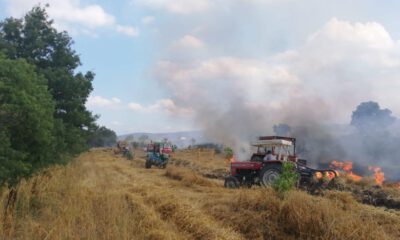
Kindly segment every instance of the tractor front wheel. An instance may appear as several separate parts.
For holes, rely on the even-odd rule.
[[[281,168],[277,166],[265,166],[260,175],[260,181],[262,185],[262,186],[267,187],[265,186],[270,186],[277,180],[281,173]]]
[[[225,178],[224,187],[227,188],[239,188],[240,184],[237,178],[232,176],[228,176],[230,177]]]

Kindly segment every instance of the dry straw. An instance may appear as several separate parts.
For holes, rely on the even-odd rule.
[[[400,215],[398,211],[390,211],[360,204],[354,200],[351,194],[332,191],[326,193],[324,197],[311,196],[304,192],[293,191],[283,200],[277,197],[273,190],[260,188],[232,190],[224,189],[222,181],[205,178],[197,169],[208,171],[225,166],[217,156],[212,160],[195,160],[197,156],[186,159],[192,167],[178,166],[170,166],[166,169],[144,169],[144,155],[139,153],[134,161],[128,161],[108,150],[98,149],[82,155],[66,167],[53,167],[19,184],[15,200],[9,204],[10,190],[2,189],[0,196],[0,203],[2,207],[0,222],[0,233],[3,239],[158,239],[400,239]],[[177,153],[180,158],[191,153]]]

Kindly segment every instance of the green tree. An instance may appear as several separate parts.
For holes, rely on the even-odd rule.
[[[55,111],[52,113],[56,119],[55,122],[55,130],[57,134],[56,145],[58,151],[66,153],[76,154],[86,149],[86,143],[92,132],[96,127],[94,123],[96,117],[86,109],[85,104],[88,97],[92,89],[92,81],[94,77],[94,73],[90,72],[84,73],[76,72],[77,67],[81,65],[79,57],[72,48],[73,41],[66,32],[58,32],[53,26],[53,21],[49,19],[44,7],[36,6],[21,19],[9,18],[0,23],[0,51],[4,53],[8,58],[13,59],[25,58],[27,62],[36,66],[36,73],[44,76],[47,81],[48,88],[55,103]]]
[[[54,106],[51,95],[47,89],[47,84],[46,80],[35,72],[35,67],[29,64],[24,60],[11,60],[6,58],[0,54],[0,158],[1,162],[0,169],[0,181],[7,181],[14,184],[20,176],[27,176],[37,169],[39,169],[59,160],[58,154],[54,151],[54,117],[53,119]]]
[[[117,140],[117,136],[115,132],[103,126],[104,127],[97,127],[93,132],[89,140],[89,146],[92,147],[108,147],[116,145]]]

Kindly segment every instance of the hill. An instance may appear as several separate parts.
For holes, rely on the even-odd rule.
[[[223,182],[217,179],[205,178],[201,171],[226,168],[225,162],[222,156],[205,153],[198,155],[188,151],[178,152],[167,169],[144,169],[144,153],[137,151],[135,159],[131,161],[114,154],[112,149],[95,149],[81,155],[66,167],[59,166],[49,168],[31,179],[20,183],[16,191],[2,190],[0,204],[4,207],[0,221],[0,235],[5,239],[339,239],[400,239],[400,212],[360,204],[349,193],[330,191],[324,196],[313,196],[301,191],[292,191],[285,199],[281,199],[270,189],[260,188],[231,190],[223,188]]]

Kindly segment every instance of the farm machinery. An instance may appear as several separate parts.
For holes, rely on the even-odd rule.
[[[114,151],[115,154],[121,154],[129,160],[131,160],[133,157],[133,155],[131,151],[130,150],[129,143],[126,141],[118,141],[117,143],[117,147]]]
[[[145,166],[147,168],[151,168],[151,166],[155,166],[163,168],[165,168],[168,163],[170,154],[171,154],[173,150],[171,144],[167,143],[151,143],[147,145],[146,150],[147,154]]]
[[[258,149],[252,156],[250,161],[232,161],[230,167],[230,176],[226,177],[225,180],[224,186],[228,188],[236,188],[243,185],[249,187],[253,185],[270,186],[279,177],[283,169],[283,163],[287,162],[292,163],[299,177],[298,186],[310,186],[317,180],[326,176],[330,181],[338,175],[334,169],[314,169],[307,166],[307,161],[303,159],[299,159],[296,154],[296,139],[294,138],[278,136],[262,136],[256,141],[250,144]]]

